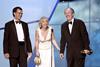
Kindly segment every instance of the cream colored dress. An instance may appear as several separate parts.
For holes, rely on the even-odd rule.
[[[54,58],[54,51],[51,41],[52,40],[51,37],[51,29],[53,29],[49,26],[47,35],[45,41],[44,38],[41,34],[41,31],[39,27],[37,30],[39,34],[39,51],[41,60],[41,64],[37,66],[36,64],[36,67],[54,67],[55,67]],[[52,51],[51,49],[52,47]],[[51,60],[51,58],[52,58],[52,59]],[[52,65],[53,66],[51,66],[51,65]]]

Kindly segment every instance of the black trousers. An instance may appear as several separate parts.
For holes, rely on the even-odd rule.
[[[19,56],[17,57],[10,57],[9,59],[10,63],[10,67],[18,67],[19,64],[19,67],[27,67],[27,57],[25,53],[25,43],[23,42],[19,42]]]
[[[85,58],[79,58],[75,57],[71,56],[73,57],[67,58],[68,67],[84,67],[85,63]]]

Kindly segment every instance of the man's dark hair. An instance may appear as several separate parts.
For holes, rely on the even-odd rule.
[[[22,10],[22,8],[20,7],[14,7],[12,13],[13,11],[13,16],[15,17],[14,13],[15,11],[16,13],[17,9]]]

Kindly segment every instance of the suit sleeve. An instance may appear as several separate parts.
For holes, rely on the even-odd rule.
[[[28,52],[32,52],[32,48],[30,39],[28,26],[26,23],[27,34],[26,39],[27,43],[26,47],[27,45],[27,50]]]
[[[90,42],[87,30],[86,31],[86,27],[83,21],[81,21],[80,26],[81,31],[80,29],[81,33],[81,35],[83,43],[84,49],[90,49],[89,45],[90,43]]]
[[[9,51],[9,28],[8,24],[5,24],[4,34],[3,45],[3,53],[6,54],[4,53],[9,53],[8,49]]]
[[[61,34],[60,47],[60,53],[61,53],[65,54],[64,53],[66,42],[65,33],[63,24],[61,27]]]

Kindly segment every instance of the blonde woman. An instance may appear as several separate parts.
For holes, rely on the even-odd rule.
[[[53,44],[57,49],[57,50],[61,50],[60,49],[57,43],[56,42],[53,31],[52,27],[48,25],[48,18],[44,17],[41,17],[40,21],[39,22],[39,27],[36,31],[35,36],[35,42],[36,52],[36,56],[39,56],[41,59],[41,64],[40,65],[36,65],[36,67],[55,67],[54,58],[54,51],[52,46],[52,42]]]

